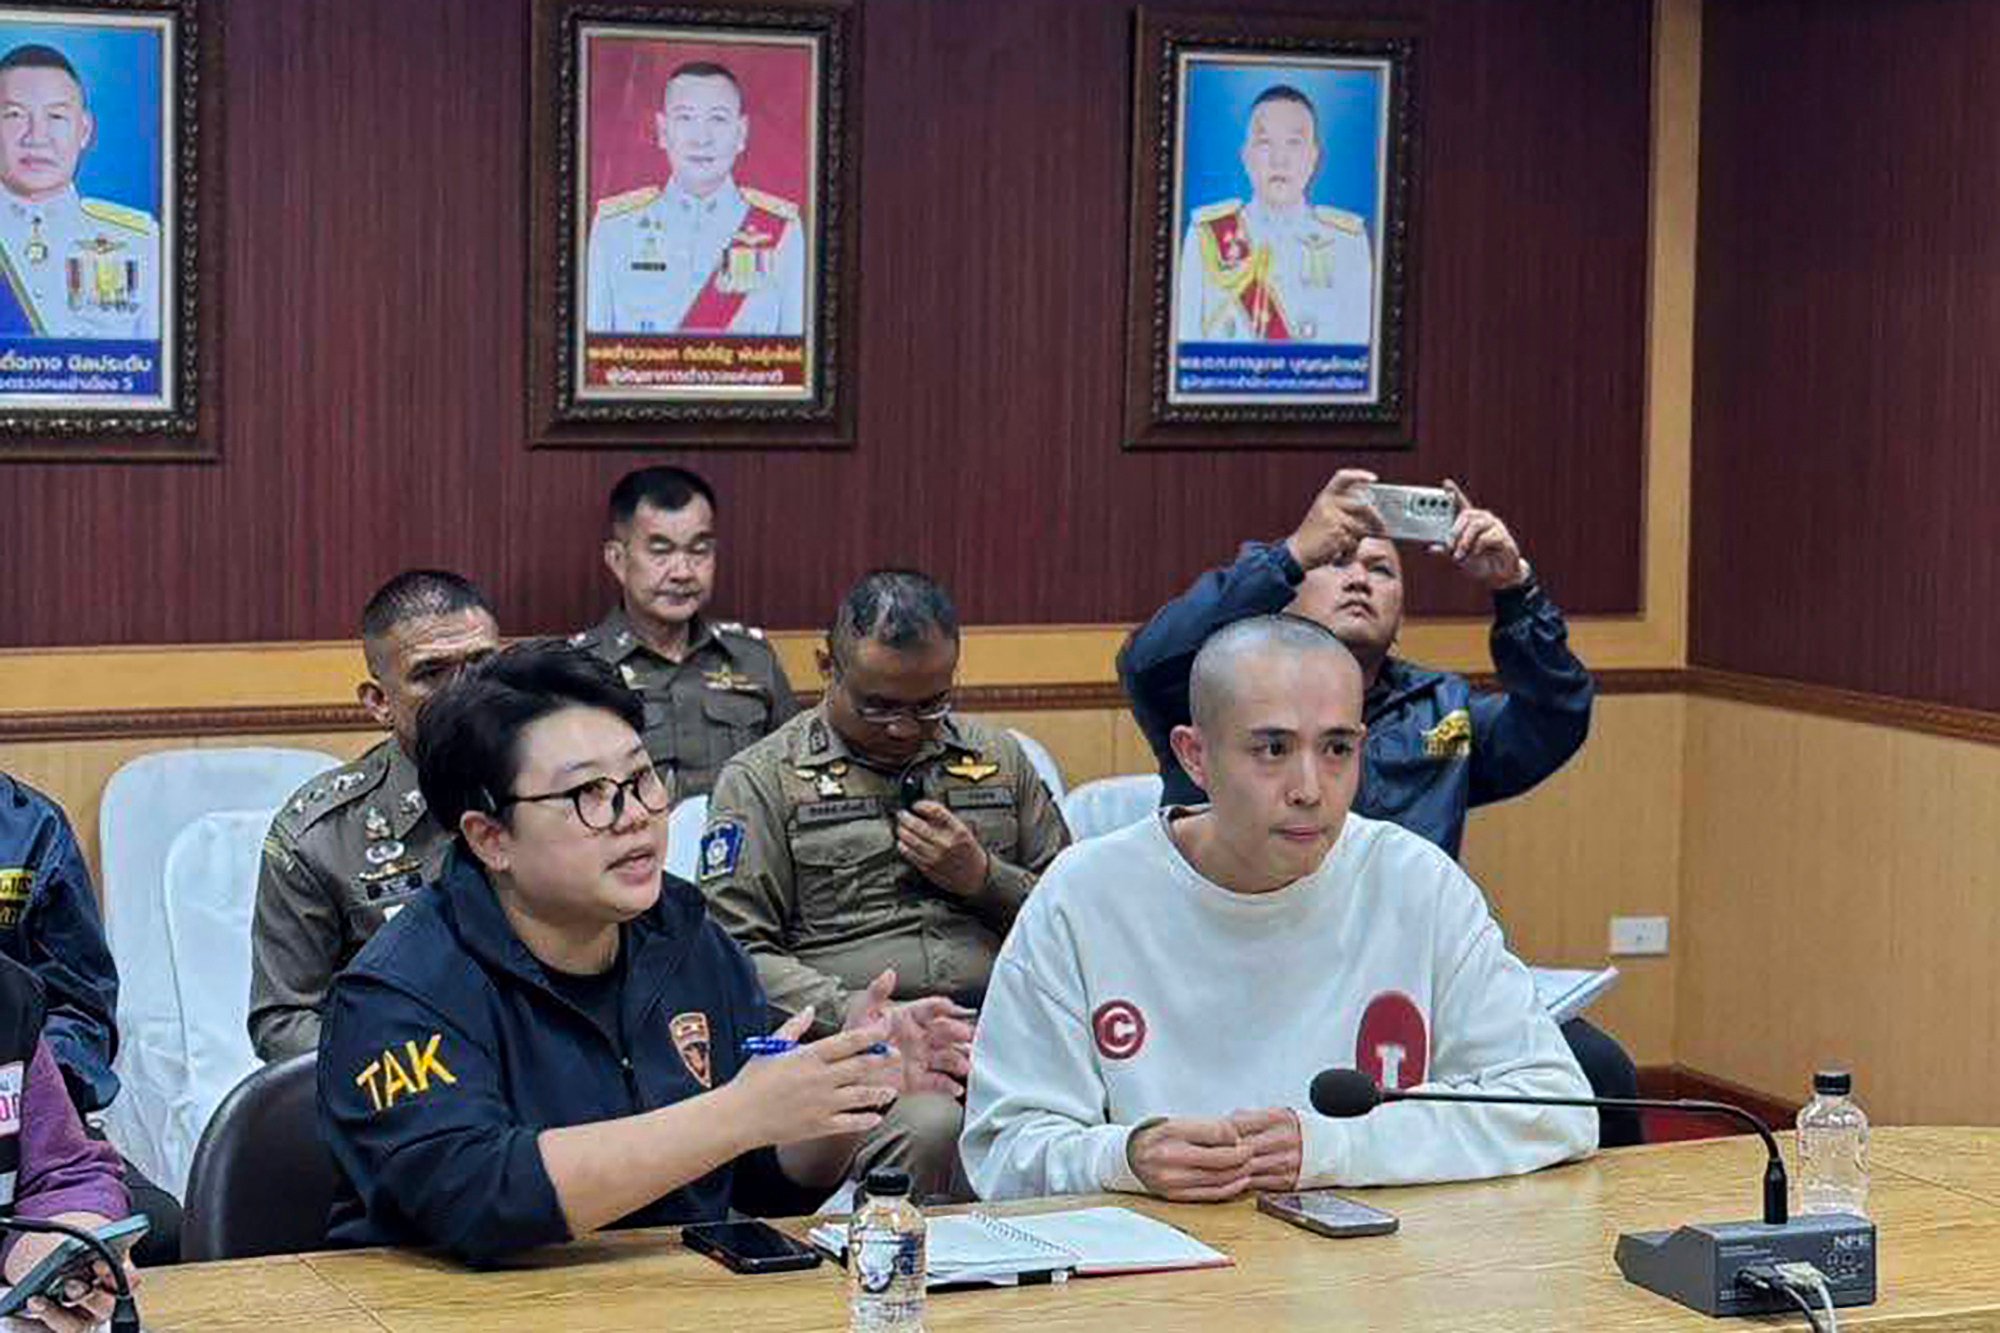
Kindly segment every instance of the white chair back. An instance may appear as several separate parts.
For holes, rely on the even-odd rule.
[[[206,814],[183,829],[170,848],[165,873],[165,909],[167,956],[179,1005],[185,1077],[168,1095],[169,1120],[161,1129],[158,1148],[166,1170],[156,1181],[178,1197],[184,1197],[187,1174],[203,1130],[230,1089],[259,1066],[246,1030],[251,970],[250,940],[262,844],[276,811],[232,811]]]
[[[1069,793],[1062,803],[1062,812],[1073,839],[1080,841],[1112,832],[1149,816],[1158,807],[1163,790],[1163,780],[1156,774],[1135,774],[1110,777],[1086,782]]]
[[[705,794],[686,797],[674,806],[668,818],[668,835],[669,843],[666,861],[667,871],[691,883],[699,880],[700,845],[707,817],[709,798]]]
[[[1019,744],[1029,761],[1044,781],[1052,798],[1059,804],[1063,801],[1067,790],[1060,767],[1051,753],[1039,741],[1019,729],[1009,728],[1009,732]]]
[[[182,1014],[167,942],[165,895],[166,865],[173,841],[187,825],[212,812],[268,810],[281,806],[300,785],[341,761],[318,750],[266,747],[167,750],[143,756],[121,767],[107,783],[100,810],[101,882],[107,936],[120,979],[117,1021],[121,1044],[113,1067],[124,1086],[103,1116],[108,1135],[144,1173],[164,1184],[171,1178],[164,1147],[173,1098],[185,1075]],[[247,967],[248,935],[242,942]]]

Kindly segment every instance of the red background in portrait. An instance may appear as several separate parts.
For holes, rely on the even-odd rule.
[[[809,226],[807,189],[814,148],[808,136],[811,114],[811,52],[809,46],[740,42],[700,42],[600,36],[589,40],[590,86],[585,141],[588,147],[587,218],[601,199],[642,186],[664,184],[669,171],[665,153],[658,145],[654,117],[661,107],[665,85],[673,69],[691,61],[712,61],[732,70],[739,83],[750,122],[748,142],[736,165],[735,182],[792,200]]]

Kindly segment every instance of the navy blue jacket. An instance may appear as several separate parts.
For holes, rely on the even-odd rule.
[[[91,879],[66,816],[49,797],[0,772],[0,954],[23,966],[41,982],[47,1003],[45,1035],[79,1112],[95,1110],[109,1104],[120,1086],[110,1067],[118,1045],[114,1023],[118,984]]]
[[[1562,614],[1532,579],[1521,587],[1496,594],[1490,647],[1503,692],[1476,694],[1463,677],[1390,658],[1363,701],[1367,735],[1363,776],[1353,809],[1364,816],[1398,823],[1458,856],[1468,808],[1519,795],[1559,769],[1587,737],[1595,686],[1587,670],[1569,649]],[[1232,566],[1208,572],[1134,634],[1119,654],[1119,672],[1136,717],[1160,764],[1166,803],[1187,804],[1206,799],[1172,754],[1170,730],[1190,720],[1189,681],[1194,657],[1210,633],[1239,619],[1282,611],[1293,599],[1305,573],[1283,544],[1249,543]]]
[[[746,955],[708,916],[698,889],[669,875],[655,906],[622,928],[626,973],[623,1014],[630,1065],[622,1065],[612,1035],[553,990],[541,965],[515,935],[477,862],[457,848],[447,858],[434,893],[420,895],[378,931],[334,983],[323,1026],[317,1069],[321,1129],[341,1175],[328,1234],[335,1245],[441,1246],[474,1264],[571,1237],[536,1141],[539,1131],[628,1116],[670,1105],[727,1082],[738,1070],[741,1038],[767,1031],[766,1002]],[[614,1224],[618,1226],[670,1225],[725,1218],[729,1209],[776,1214],[810,1211],[815,1196],[787,1186],[767,1148],[719,1168]]]

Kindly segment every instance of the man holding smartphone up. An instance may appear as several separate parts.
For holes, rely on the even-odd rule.
[[[1343,468],[1318,493],[1295,531],[1278,543],[1247,542],[1232,566],[1207,572],[1131,637],[1119,654],[1119,671],[1136,719],[1161,765],[1165,805],[1199,802],[1204,795],[1175,757],[1170,733],[1189,720],[1190,665],[1210,633],[1246,617],[1288,610],[1323,625],[1347,646],[1363,670],[1367,737],[1355,812],[1399,824],[1458,856],[1469,808],[1521,795],[1563,767],[1588,735],[1595,690],[1589,671],[1569,648],[1563,614],[1542,588],[1506,522],[1474,504],[1452,480],[1443,485],[1459,506],[1442,552],[1463,575],[1491,593],[1495,612],[1489,644],[1501,689],[1495,694],[1477,694],[1463,676],[1410,663],[1393,652],[1404,616],[1403,561],[1369,495],[1375,474]],[[1636,1097],[1636,1068],[1617,1040],[1580,1018],[1563,1028],[1598,1097]],[[1601,1116],[1602,1147],[1640,1143],[1642,1126],[1635,1112],[1606,1110]]]

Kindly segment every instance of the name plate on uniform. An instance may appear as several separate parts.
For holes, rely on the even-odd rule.
[[[1014,791],[1010,788],[985,788],[952,789],[945,793],[945,804],[952,809],[975,809],[1012,808],[1016,804]]]
[[[797,826],[804,828],[879,816],[882,812],[881,800],[871,797],[855,797],[851,798],[824,800],[801,805],[796,812]]]

